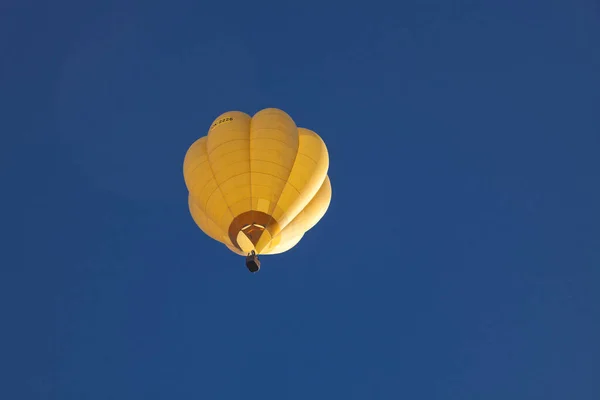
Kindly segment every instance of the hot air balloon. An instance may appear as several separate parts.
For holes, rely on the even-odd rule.
[[[193,220],[204,233],[213,239],[222,243],[232,252],[246,257],[246,267],[253,273],[260,269],[259,255],[271,255],[285,252],[299,243],[305,233],[317,224],[327,211],[331,200],[332,190],[328,175],[329,157],[326,145],[319,135],[311,130],[298,127],[292,118],[284,111],[274,108],[266,108],[251,116],[241,111],[230,111],[222,114],[213,121],[206,136],[201,137],[192,144],[186,153],[183,164],[184,181],[188,189],[188,205]]]

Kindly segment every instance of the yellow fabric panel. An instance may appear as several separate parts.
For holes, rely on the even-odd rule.
[[[232,111],[220,115],[213,123],[209,132],[207,142],[208,159],[216,182],[229,209],[232,216],[234,217],[251,208],[250,141],[250,132],[251,116],[238,111]]]
[[[300,219],[295,220],[286,227],[276,236],[275,240],[272,240],[267,247],[266,246],[260,254],[275,254],[283,252],[288,250],[292,247],[299,242],[304,233],[303,227]]]
[[[232,245],[232,244],[227,235],[225,235],[218,225],[205,214],[195,202],[193,196],[190,194],[188,197],[188,204],[191,215],[194,221],[203,232],[213,239],[222,243]]]
[[[280,109],[268,108],[258,112],[253,116],[250,129],[250,149],[252,197],[252,209],[258,209],[259,201],[268,207],[267,214],[272,214],[283,191],[295,161],[299,145],[298,130],[295,123],[289,115]]]
[[[246,256],[246,254],[242,251],[238,249],[231,245],[226,244],[226,247],[230,250],[236,254],[243,256]]]
[[[241,232],[238,232],[236,240],[239,247],[240,247],[244,254],[248,254],[253,251],[257,252],[254,245],[250,239],[244,232],[240,231]]]
[[[330,181],[327,175],[324,181],[317,193],[311,200],[307,206],[286,226],[276,238],[280,240],[278,244],[268,247],[262,254],[277,254],[288,250],[298,243],[306,231],[312,228],[325,215],[330,203],[332,194]]]
[[[303,226],[304,231],[306,232],[314,227],[321,219],[327,211],[331,202],[332,194],[332,190],[330,180],[327,175],[319,190],[302,212]]]
[[[184,178],[190,194],[194,199],[195,205],[213,221],[223,233],[226,233],[233,217],[218,186],[211,169],[207,149],[207,137],[203,137],[196,141],[189,149],[184,160]]]
[[[203,186],[211,177],[210,175],[202,173],[202,169],[205,168],[208,161],[208,156],[206,152],[206,145],[207,137],[201,137],[190,146],[185,156],[183,166],[184,178],[187,189],[191,191],[199,185]]]
[[[272,236],[269,231],[270,230],[264,230],[260,238],[255,247],[256,251],[257,254],[261,254],[263,251],[269,244],[272,240]]]
[[[287,237],[283,240],[277,245],[262,252],[262,254],[267,255],[271,255],[280,254],[289,250],[299,243],[302,238],[303,238],[304,234],[302,234],[295,236]]]
[[[299,128],[299,147],[296,159],[287,183],[279,200],[278,205],[278,210],[274,211],[273,216],[279,223],[281,227],[284,227],[293,220],[308,203],[317,192],[321,186],[326,176],[329,165],[329,158],[327,149],[325,144],[318,134],[310,130],[303,128]]]

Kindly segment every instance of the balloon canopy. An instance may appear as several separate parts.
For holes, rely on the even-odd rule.
[[[329,207],[332,191],[328,175],[329,159],[326,145],[318,134],[306,128],[300,128],[288,114],[276,108],[266,108],[252,116],[238,111],[229,111],[219,116],[211,125],[207,135],[196,140],[187,151],[183,164],[184,178],[189,192],[188,201],[192,218],[201,230],[210,237],[222,243],[234,253],[247,256],[251,254],[278,254],[286,251],[298,244],[304,234],[321,219]]]

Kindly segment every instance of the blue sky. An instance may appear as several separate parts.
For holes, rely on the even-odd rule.
[[[5,235],[0,284],[0,397],[8,399],[461,399],[599,399],[600,271],[600,6],[593,0],[503,1],[302,2],[293,6],[279,2],[119,1],[6,1],[0,11],[0,85],[4,227]],[[241,110],[251,114],[267,106],[285,109],[299,125],[318,131],[329,147],[333,199],[328,214],[292,251],[264,258],[260,274],[248,274],[242,259],[201,233],[189,216],[181,165],[187,149],[222,111]]]

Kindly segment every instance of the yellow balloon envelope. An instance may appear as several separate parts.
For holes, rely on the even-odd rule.
[[[212,124],[206,136],[200,138],[192,144],[186,153],[183,166],[185,182],[189,192],[188,201],[192,218],[202,231],[212,238],[222,243],[234,253],[250,257],[261,254],[276,254],[284,252],[295,246],[307,231],[319,221],[328,209],[331,199],[331,184],[328,176],[329,158],[326,145],[318,134],[308,129],[298,127],[288,114],[276,108],[267,108],[258,112],[253,116],[237,111],[226,112],[218,117]]]

